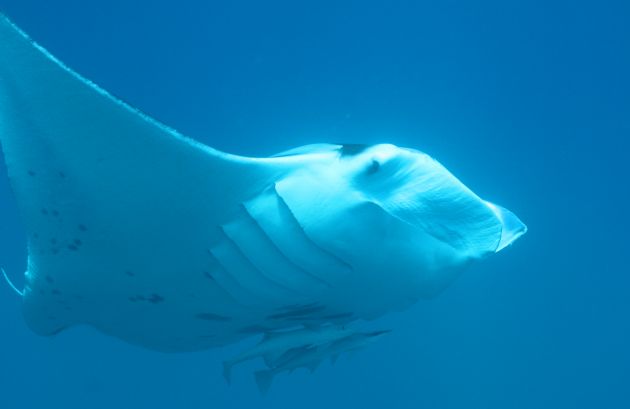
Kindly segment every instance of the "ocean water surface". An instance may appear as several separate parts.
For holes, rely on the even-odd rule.
[[[132,105],[189,136],[228,153],[263,156],[305,144],[321,142],[388,143],[419,149],[434,156],[480,196],[510,208],[529,226],[529,233],[502,253],[470,267],[451,287],[434,299],[422,301],[409,310],[383,317],[378,326],[394,330],[364,351],[319,368],[313,375],[304,370],[278,377],[266,398],[259,395],[251,375],[255,362],[237,369],[230,387],[221,376],[221,362],[239,350],[239,345],[192,354],[163,354],[141,349],[81,326],[47,339],[31,333],[22,319],[19,299],[8,286],[0,285],[0,407],[5,408],[432,408],[630,408],[630,266],[627,253],[630,196],[630,5],[622,1],[581,2],[555,1],[251,1],[74,1],[0,0],[0,10],[68,66]],[[2,163],[0,175],[0,263],[20,286],[26,260],[25,235]]]

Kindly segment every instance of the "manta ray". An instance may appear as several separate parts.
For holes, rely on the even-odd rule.
[[[14,288],[21,296],[25,321],[35,333],[49,336],[75,325],[88,325],[133,344],[167,352],[193,351],[226,345],[255,335],[274,334],[283,338],[273,358],[293,349],[290,360],[269,359],[273,375],[313,359],[294,353],[301,350],[321,358],[323,351],[351,350],[353,339],[369,337],[350,331],[344,341],[339,328],[375,319],[441,293],[470,263],[503,250],[526,231],[525,225],[510,211],[478,197],[435,159],[417,150],[390,145],[318,144],[300,147],[267,158],[245,157],[222,152],[182,135],[125,103],[65,66],[7,19],[0,16],[0,140],[12,189],[27,233],[28,258],[24,289]]]

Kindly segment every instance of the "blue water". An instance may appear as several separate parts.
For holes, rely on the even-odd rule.
[[[0,0],[0,8],[36,40],[78,72],[165,123],[216,148],[241,154],[264,155],[311,142],[387,142],[420,149],[436,157],[482,197],[510,208],[528,224],[530,232],[505,252],[472,267],[451,287],[436,299],[420,302],[411,310],[384,318],[381,325],[395,331],[353,358],[322,366],[314,375],[303,372],[278,377],[268,397],[259,396],[247,365],[238,370],[231,388],[221,378],[220,361],[235,351],[234,347],[193,354],[167,355],[136,348],[87,328],[76,328],[49,339],[32,334],[22,320],[19,300],[7,286],[0,286],[0,407],[5,408],[432,408],[630,408],[630,272],[628,253],[630,174],[630,7],[627,2],[533,1],[208,1],[82,1]],[[25,238],[3,169],[0,175],[0,262],[20,283],[25,266]]]

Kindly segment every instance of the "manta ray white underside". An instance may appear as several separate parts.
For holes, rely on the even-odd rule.
[[[405,308],[422,297],[431,297],[448,285],[469,262],[501,250],[525,232],[525,226],[509,211],[480,199],[436,161],[421,152],[388,145],[312,145],[267,158],[248,158],[222,153],[183,136],[135,110],[70,70],[30,39],[5,18],[0,16],[0,138],[11,182],[28,234],[28,264],[23,299],[25,320],[35,332],[48,336],[75,324],[87,324],[132,343],[163,351],[191,351],[222,345],[256,334],[299,327],[321,334],[316,328],[335,328]],[[349,336],[329,352],[352,349]],[[298,347],[310,349],[308,341],[300,340]]]

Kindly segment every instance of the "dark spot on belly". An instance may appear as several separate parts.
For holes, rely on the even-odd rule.
[[[50,275],[46,275],[48,276],[45,276],[45,280],[49,283],[53,283],[54,281],[54,280]]]
[[[60,171],[59,170],[58,175],[62,178],[66,178],[66,176],[64,172]]]
[[[56,295],[61,295],[61,291],[57,289],[53,289],[51,292],[51,294]]]
[[[318,303],[316,302],[311,302],[313,303],[303,304],[291,304],[283,306],[277,307],[276,310],[279,311],[284,311],[300,309],[314,307],[318,305]]]
[[[47,209],[46,208],[42,208],[41,211],[41,212],[43,215],[47,215],[49,214]]]
[[[51,213],[54,216],[52,217],[57,217],[59,216],[59,212],[56,210],[52,210]]]
[[[128,297],[128,300],[132,302],[143,302],[145,301],[153,304],[157,304],[161,303],[165,301],[164,297],[158,294],[152,294],[149,296],[137,295]]]
[[[78,251],[78,247],[77,246],[73,244],[69,244],[67,247],[69,250],[74,251]]]
[[[205,271],[203,273],[204,277],[210,280],[215,281],[214,277],[209,272]]]
[[[59,250],[55,248],[51,250],[51,251],[53,255],[57,255],[59,252]]]
[[[127,270],[125,271],[125,275],[126,275],[130,277],[134,277],[135,275],[135,273],[131,272],[133,271]]]
[[[57,244],[57,239],[55,238],[51,238],[50,241],[50,243],[54,245]]]
[[[38,239],[39,238],[39,234],[37,233],[33,233],[32,237],[35,239]]]
[[[195,318],[202,320],[211,321],[222,321],[220,322],[230,321],[231,319],[230,317],[222,316],[217,314],[209,313],[199,313],[195,315]]]
[[[151,294],[146,300],[153,304],[157,304],[163,302],[164,300],[165,299],[161,296],[157,294]]]
[[[83,232],[86,232],[87,231],[87,227],[83,224],[79,224],[78,227],[79,230]]]
[[[36,174],[37,173],[32,170],[28,170],[28,172],[27,172],[29,176],[34,177]]]
[[[81,240],[76,238],[73,241],[73,243],[77,246],[81,246],[83,244]]]

